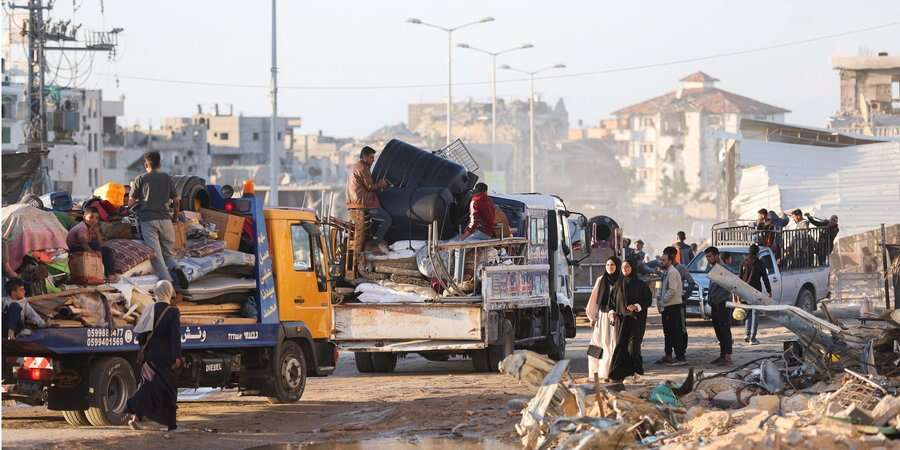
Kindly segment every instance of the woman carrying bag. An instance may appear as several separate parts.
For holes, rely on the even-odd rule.
[[[142,429],[142,419],[149,419],[166,426],[169,432],[176,430],[177,388],[175,370],[182,367],[180,329],[180,311],[170,303],[174,294],[174,288],[170,281],[162,280],[156,284],[154,292],[156,302],[150,307],[145,308],[134,329],[141,347],[137,357],[141,380],[137,390],[127,402],[125,412],[132,415],[129,424],[132,429]]]

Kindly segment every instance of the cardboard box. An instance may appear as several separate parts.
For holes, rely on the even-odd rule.
[[[201,209],[201,214],[204,222],[215,224],[215,229],[218,235],[216,240],[224,240],[226,249],[237,250],[239,246],[245,218],[241,216],[226,213],[207,209]]]
[[[84,251],[69,254],[69,259],[70,277],[73,282],[80,285],[96,285],[105,283],[104,268],[102,258],[99,253]]]
[[[174,247],[173,250],[177,253],[182,253],[186,249],[187,243],[187,230],[188,226],[185,222],[173,222],[173,226],[175,233]]]

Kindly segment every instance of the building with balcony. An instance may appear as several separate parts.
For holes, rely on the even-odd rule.
[[[714,202],[718,186],[721,182],[722,166],[721,155],[728,139],[734,139],[739,131],[740,121],[744,118],[782,122],[788,110],[720,89],[715,85],[719,80],[699,70],[681,79],[676,89],[662,95],[617,110],[612,113],[619,121],[614,140],[624,143],[623,153],[618,157],[624,169],[633,172],[633,177],[638,187],[633,197],[639,203],[678,206],[682,200],[689,198]]]

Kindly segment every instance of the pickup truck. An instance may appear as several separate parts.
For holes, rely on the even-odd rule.
[[[830,265],[827,252],[822,250],[830,247],[821,239],[827,238],[823,229],[814,228],[801,230],[769,231],[758,231],[747,222],[727,222],[713,226],[712,243],[720,249],[720,258],[730,271],[738,274],[741,262],[748,256],[750,244],[768,244],[760,246],[758,257],[766,267],[772,290],[774,303],[798,306],[810,312],[816,311],[818,301],[829,296]],[[708,319],[711,313],[711,307],[706,301],[709,284],[708,273],[710,269],[702,252],[689,263],[688,268],[697,285],[686,302],[687,316]]]

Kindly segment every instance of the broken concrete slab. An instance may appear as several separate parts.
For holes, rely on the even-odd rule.
[[[749,402],[746,409],[751,410],[763,411],[772,414],[778,414],[781,409],[781,397],[774,395],[758,395],[750,398]]]
[[[719,408],[726,409],[732,409],[741,406],[738,399],[736,391],[728,389],[730,390],[724,390],[718,393],[713,397],[712,402],[713,405]]]

